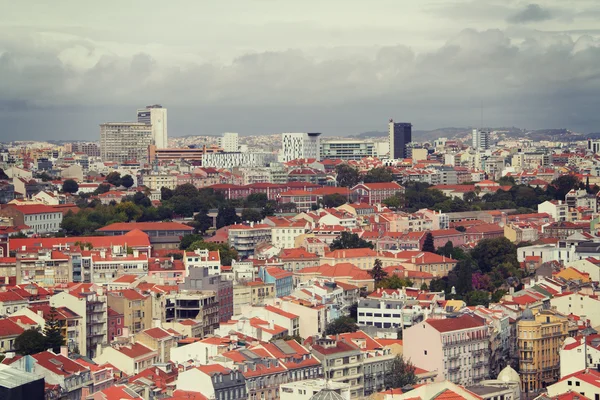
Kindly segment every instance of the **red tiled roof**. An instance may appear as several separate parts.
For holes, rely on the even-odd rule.
[[[59,213],[60,211],[51,206],[43,205],[10,205],[9,207],[13,208],[19,211],[23,214],[28,215],[36,214],[51,213]]]
[[[164,399],[165,400],[208,400],[208,398],[199,392],[188,391],[180,390],[175,390],[172,396]]]
[[[65,376],[69,376],[73,374],[83,372],[89,370],[89,369],[77,363],[70,359],[59,354],[55,354],[49,351],[45,351],[31,356],[36,359],[38,365],[39,365],[55,374]]]
[[[287,312],[279,308],[269,305],[268,305],[264,307],[266,311],[269,311],[287,318],[292,319],[298,318],[298,316],[292,313]]]
[[[142,300],[147,298],[148,297],[132,289],[123,289],[125,290],[112,291],[107,294],[114,296],[115,297],[123,297],[129,300]]]
[[[153,352],[153,350],[139,343],[136,343],[129,346],[122,346],[119,348],[117,350],[128,357],[133,358],[137,358],[142,356],[147,355]]]
[[[126,392],[127,386],[125,385],[116,385],[106,388],[98,393],[102,393],[104,399],[109,400],[131,400],[144,399],[132,391],[128,389]]]
[[[426,322],[427,323],[439,332],[446,332],[459,330],[478,327],[481,327],[485,325],[484,321],[481,317],[477,316],[467,315],[463,315],[456,318],[434,319],[427,319]]]
[[[0,319],[0,338],[3,338],[13,336],[17,336],[24,332],[24,329],[15,322],[9,319]]]
[[[171,337],[173,336],[170,333],[159,327],[154,327],[156,328],[145,329],[147,330],[142,331],[142,333],[147,334],[146,335],[158,340]]]
[[[182,230],[187,231],[193,231],[193,228],[187,225],[176,222],[127,222],[129,223],[122,222],[114,223],[96,230],[100,232],[121,231],[130,231],[136,229],[143,231],[171,231],[175,230],[180,231]]]

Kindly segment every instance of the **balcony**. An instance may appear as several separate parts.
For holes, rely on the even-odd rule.
[[[460,370],[460,366],[452,366],[454,367],[450,367],[448,370],[449,373],[455,373],[459,371]]]
[[[542,336],[544,338],[558,337],[562,336],[566,336],[566,333],[558,332],[551,332],[549,333],[543,333]]]
[[[519,360],[523,363],[533,363],[533,358],[522,358]]]
[[[484,361],[478,361],[474,363],[473,364],[473,368],[479,368],[485,366],[487,363]]]
[[[473,356],[476,357],[482,355],[487,352],[487,349],[477,349],[479,350],[474,350],[472,353]]]
[[[106,331],[105,330],[101,330],[99,331],[95,331],[89,332],[88,331],[87,336],[91,337],[98,336],[102,336],[106,335]]]

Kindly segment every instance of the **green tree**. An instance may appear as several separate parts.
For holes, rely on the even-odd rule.
[[[172,206],[174,214],[184,217],[189,217],[193,216],[194,210],[193,199],[187,196],[181,195],[175,195],[167,202]]]
[[[429,290],[433,292],[445,292],[447,289],[447,281],[442,278],[435,278],[430,281]]]
[[[201,235],[197,234],[191,234],[183,236],[180,242],[179,247],[180,250],[189,250],[191,245],[198,241],[203,241],[203,239]]]
[[[507,263],[514,268],[519,268],[519,263],[517,259],[517,246],[505,237],[499,237],[501,238],[487,239],[480,240],[471,253],[471,255],[474,261],[483,273],[488,273],[498,266],[504,263]]]
[[[132,201],[137,205],[143,207],[151,207],[152,203],[149,197],[147,196],[142,192],[137,192],[132,196]]]
[[[478,199],[478,197],[476,193],[472,191],[468,191],[470,192],[465,193],[463,197],[463,199],[466,203],[471,204],[477,201]]]
[[[341,316],[336,319],[332,320],[326,327],[325,331],[325,335],[334,335],[343,333],[354,332],[358,331],[358,327],[355,320],[347,316]]]
[[[109,184],[105,183],[101,183],[96,189],[94,192],[96,194],[101,194],[109,192],[111,187],[110,186]]]
[[[496,182],[502,186],[515,186],[516,184],[515,180],[513,177],[509,176],[503,176]]]
[[[268,201],[268,197],[266,193],[253,193],[246,197],[246,206],[249,208],[264,208],[266,205]]]
[[[424,282],[423,282],[420,288],[422,290],[428,290],[428,285]]]
[[[373,249],[374,247],[373,243],[360,238],[357,233],[351,233],[344,230],[338,238],[334,239],[330,246],[330,250],[346,249],[361,248],[368,248]]]
[[[482,305],[488,308],[490,296],[489,292],[482,290],[475,290],[468,293],[466,297],[467,297],[467,306],[473,306]]]
[[[392,196],[388,198],[387,198],[382,201],[383,204],[391,209],[397,210],[402,204],[400,198],[397,196]]]
[[[220,207],[219,206],[216,223],[217,229],[222,227],[236,224],[241,221],[240,217],[238,216],[234,207],[225,205]]]
[[[9,178],[6,174],[4,170],[1,167],[0,170],[0,180],[8,180]]]
[[[382,263],[381,259],[376,259],[373,267],[369,272],[368,270],[369,275],[373,278],[376,285],[388,276],[387,272],[383,270]]]
[[[561,175],[556,179],[551,182],[548,186],[546,192],[555,199],[560,200],[564,200],[566,194],[571,190],[575,188],[579,187],[580,182],[578,178],[574,175]]]
[[[261,221],[263,217],[262,216],[261,212],[258,211],[254,209],[253,209],[246,208],[242,210],[241,216],[241,220],[243,221],[247,221],[256,222]]]
[[[336,167],[336,177],[337,185],[341,187],[352,187],[356,185],[359,181],[360,177],[359,173],[357,169],[347,164],[341,164]]]
[[[500,301],[504,295],[505,295],[508,293],[507,291],[502,289],[497,289],[492,295],[492,299],[490,300],[494,303],[500,302]]]
[[[116,207],[116,213],[123,213],[126,217],[126,222],[134,221],[141,217],[143,213],[141,208],[130,201],[128,201],[119,203]]]
[[[203,234],[209,229],[213,226],[213,218],[209,216],[206,212],[201,211],[194,216],[193,226],[197,231]]]
[[[206,249],[210,251],[219,251],[221,261],[221,265],[228,266],[232,264],[232,260],[238,260],[238,254],[236,250],[226,244],[221,244],[204,242],[202,239],[200,239],[191,244],[187,249],[191,251],[198,249]]]
[[[408,361],[404,360],[403,355],[397,355],[392,362],[391,366],[388,369],[384,378],[385,387],[390,389],[403,387],[416,384],[417,379],[415,372],[416,368]]]
[[[117,172],[115,171],[110,173],[106,176],[105,181],[106,181],[112,185],[117,186],[121,186],[121,176],[119,172]]]
[[[185,184],[177,186],[173,192],[173,196],[183,196],[189,198],[193,198],[198,197],[199,193],[197,188],[192,184],[188,183]]]
[[[323,196],[322,202],[324,207],[327,208],[335,208],[347,203],[348,199],[347,196],[345,196],[339,193],[332,193],[334,194],[330,194]]]
[[[427,252],[435,252],[434,240],[433,236],[431,232],[428,232],[426,235],[424,242],[423,241],[422,251]]]
[[[129,188],[133,186],[134,184],[134,180],[132,176],[128,174],[126,175],[124,175],[121,179],[121,186],[124,186],[125,188]]]
[[[63,182],[62,188],[63,192],[72,194],[77,193],[79,189],[79,185],[78,184],[75,180],[71,179],[68,179]]]
[[[46,337],[46,347],[57,353],[60,351],[60,347],[65,344],[65,340],[61,333],[61,329],[59,321],[57,318],[58,315],[55,307],[50,307],[48,318],[45,323],[44,333]]]
[[[393,175],[392,170],[388,167],[378,167],[370,170],[366,173],[363,179],[365,183],[392,182],[393,180]]]
[[[30,329],[25,331],[15,338],[13,345],[16,352],[21,355],[29,355],[34,354],[45,351],[47,349],[46,344],[46,339],[44,335],[37,329]]]
[[[413,282],[405,278],[401,278],[397,275],[393,274],[393,275],[387,277],[383,279],[379,282],[379,287],[386,289],[392,289],[394,290],[405,287],[412,287]]]
[[[161,190],[161,199],[162,201],[166,201],[172,198],[173,196],[173,191],[170,189],[166,187],[161,187],[160,192]]]

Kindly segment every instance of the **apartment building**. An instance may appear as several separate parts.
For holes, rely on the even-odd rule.
[[[59,251],[39,248],[37,249],[18,250],[16,256],[16,283],[19,284],[23,283],[34,282],[42,286],[48,287],[62,284],[66,284],[73,281],[73,269],[70,257]]]
[[[205,337],[214,333],[219,326],[220,317],[219,310],[219,304],[216,292],[209,291],[180,290],[182,291],[165,294],[166,304],[166,322],[169,322],[188,319],[199,320],[203,321],[203,327],[202,336]]]
[[[552,310],[532,310],[528,308],[522,313],[522,317],[517,323],[517,342],[519,354],[519,368],[521,376],[521,391],[530,392],[537,391],[556,381],[560,378],[560,357],[559,353],[562,344],[568,335],[568,318]]]
[[[429,371],[438,371],[436,381],[448,380],[461,385],[472,385],[489,377],[489,349],[490,343],[489,330],[484,319],[475,315],[466,314],[442,319],[434,319],[430,318],[404,330],[404,357],[419,367]]]
[[[233,300],[234,304],[233,313],[235,315],[239,315],[243,306],[252,305],[264,305],[266,300],[271,299],[275,297],[275,286],[273,283],[269,284],[265,283],[262,280],[243,282],[233,286]]]
[[[67,291],[56,294],[50,298],[50,305],[57,307],[65,307],[82,317],[81,323],[85,328],[85,345],[80,347],[80,354],[86,355],[92,359],[96,354],[96,348],[98,344],[102,344],[107,342],[107,298],[102,288],[95,288],[90,284],[79,284],[72,287]]]
[[[312,344],[310,348],[313,355],[322,362],[323,374],[326,379],[338,383],[344,383],[350,385],[350,397],[354,399],[364,397],[364,383],[363,360],[364,356],[359,347],[350,342],[343,340],[337,340],[329,338],[317,338]]]
[[[0,210],[0,216],[12,218],[13,226],[28,226],[33,233],[40,234],[58,232],[63,218],[63,214],[61,210],[50,206],[41,204],[23,205],[16,205],[11,204],[3,206]]]
[[[206,249],[197,249],[190,252],[183,252],[183,261],[185,266],[186,272],[193,268],[208,268],[209,274],[212,275],[220,275],[221,271],[221,260],[219,251],[210,251]]]
[[[243,225],[239,224],[237,225],[228,226],[228,243],[237,250],[239,255],[243,258],[254,254],[254,249],[259,243],[271,241],[271,236],[272,226],[261,224],[257,224]]]
[[[140,293],[132,289],[124,289],[126,290],[113,291],[107,293],[107,305],[118,313],[123,314],[123,326],[129,333],[134,334],[152,326],[152,301],[149,296]]]

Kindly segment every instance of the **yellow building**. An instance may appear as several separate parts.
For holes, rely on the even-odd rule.
[[[109,292],[107,298],[108,302],[108,306],[119,313],[124,315],[124,319],[123,323],[124,327],[128,329],[128,333],[133,334],[137,333],[152,326],[152,301],[150,297],[139,293],[131,288],[124,290]]]
[[[519,361],[522,391],[532,392],[543,388],[560,379],[560,362],[559,351],[563,342],[569,334],[568,317],[551,310],[536,310],[526,309],[517,324],[517,342],[519,353]]]
[[[591,279],[589,274],[585,272],[579,271],[578,269],[571,267],[562,270],[555,275],[569,281],[571,280],[576,281],[581,281],[582,283],[591,282]]]

